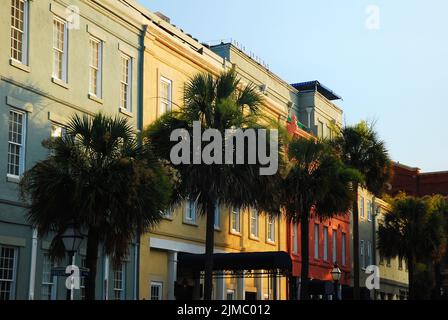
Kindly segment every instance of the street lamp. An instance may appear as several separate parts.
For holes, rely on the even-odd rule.
[[[342,273],[340,269],[337,264],[334,264],[334,267],[330,273],[332,277],[334,285],[334,300],[339,300],[338,297],[338,285],[341,278]]]
[[[74,265],[75,263],[75,254],[78,250],[82,242],[84,237],[80,230],[79,225],[75,221],[71,221],[68,226],[64,232],[61,237],[63,243],[66,251],[68,252],[68,256],[71,257],[71,264]],[[73,282],[72,280],[71,289],[67,291],[67,300],[73,300],[74,296],[73,286]]]

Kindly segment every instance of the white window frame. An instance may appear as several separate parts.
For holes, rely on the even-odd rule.
[[[159,113],[159,117],[161,116],[167,112],[172,111],[172,80],[170,80],[162,76],[160,79],[160,89],[159,96],[160,94]],[[161,84],[165,84],[168,85],[168,98],[163,98],[162,95],[162,91],[163,85]],[[166,104],[166,111],[165,109],[162,113],[162,104]]]
[[[53,42],[52,46],[53,60],[53,78],[62,81],[66,83],[68,82],[67,72],[68,66],[68,24],[66,20],[54,15],[53,18]],[[64,27],[63,42],[63,47],[62,52],[59,48],[55,47],[55,22],[62,23]],[[61,77],[57,74],[57,70],[55,70],[55,55],[56,51],[62,53],[62,64]]]
[[[366,266],[368,266],[372,264],[372,243],[371,241],[367,241],[367,257],[366,255],[367,261]]]
[[[9,109],[8,126],[8,150],[7,173],[7,177],[15,179],[19,179],[24,172],[25,168],[26,144],[27,113],[20,111],[16,109]],[[22,133],[21,131],[22,140],[20,144],[9,139],[9,124],[11,121],[11,112],[22,116]],[[9,171],[10,160],[9,162],[10,153],[9,151],[10,145],[19,146],[19,170],[18,175]]]
[[[85,300],[85,277],[81,276],[80,281],[80,298],[81,300]],[[81,256],[81,266],[82,268],[86,268],[87,266],[87,257],[85,256]]]
[[[214,229],[216,230],[220,230],[221,228],[221,211],[220,204],[218,203],[215,204],[214,219]]]
[[[370,223],[372,221],[373,207],[373,202],[370,200],[368,200],[367,206],[368,204],[367,211],[367,219]]]
[[[8,300],[15,300],[16,287],[17,281],[17,274],[18,252],[18,248],[12,246],[8,246],[0,245],[0,253],[3,248],[8,249],[12,249],[13,251],[13,262],[12,279],[6,279],[0,278],[0,283],[3,282],[9,282],[11,283],[11,287]]]
[[[292,232],[291,230],[292,236],[292,248],[293,254],[297,255],[298,253],[298,244],[297,231],[297,227],[298,227],[297,223],[293,223],[292,226]]]
[[[313,238],[314,244],[314,259],[319,259],[319,224],[315,223],[314,226]]]
[[[103,67],[103,41],[100,39],[90,35],[89,42],[90,57],[89,64],[89,94],[101,99],[102,97],[102,89]],[[92,57],[93,53],[92,46],[92,41],[98,45],[98,57],[97,55],[98,62],[98,66],[92,66]],[[92,73],[95,69],[97,71],[96,86],[96,92],[92,92]]]
[[[124,300],[125,298],[125,291],[126,285],[125,281],[126,277],[126,268],[125,263],[123,263],[120,270],[112,270],[112,276],[113,274],[112,282],[112,287],[114,296],[114,300]],[[119,271],[121,273],[121,277],[120,284],[121,282],[121,287],[117,287],[116,285],[118,281],[116,275]],[[118,299],[116,297],[117,292],[120,295]]]
[[[67,128],[63,125],[59,124],[55,122],[51,122],[51,128],[50,137],[53,138],[61,138],[65,136]]]
[[[364,240],[360,240],[360,251],[359,255],[360,253],[361,268],[364,269],[365,269],[366,265],[365,267],[365,244]]]
[[[185,208],[184,218],[184,222],[188,224],[196,224],[197,222],[197,201],[187,200],[187,202]],[[191,215],[189,214],[194,213]]]
[[[254,209],[256,208],[251,208],[250,211],[249,219],[250,225],[249,223],[250,229],[250,237],[253,239],[259,239],[259,215],[258,210]]]
[[[324,226],[323,231],[323,259],[324,261],[328,261],[328,227],[326,226]]]
[[[132,88],[133,78],[132,80],[133,59],[132,57],[122,52],[120,58],[120,108],[121,108],[129,112],[132,112]],[[126,80],[128,81],[123,81],[123,60],[128,62]],[[127,87],[126,88],[127,98],[125,102],[125,106],[122,105],[123,103],[122,95],[123,85]]]
[[[361,196],[360,201],[360,215],[363,220],[365,216],[365,201],[364,197]]]
[[[271,243],[275,243],[276,238],[276,234],[275,230],[276,226],[276,218],[272,216],[268,215],[267,216],[267,242]]]
[[[236,290],[230,289],[229,288],[226,292],[226,300],[231,301],[235,300],[236,296]],[[229,294],[231,297],[231,299],[229,299]]]
[[[23,31],[17,28],[10,24],[10,32],[11,30],[10,37],[11,42],[10,53],[10,57],[13,61],[17,61],[21,64],[28,66],[28,49],[29,27],[29,0],[19,0],[24,2],[23,23]],[[12,36],[13,30],[19,31],[22,35],[22,44],[20,50],[22,55],[21,60],[14,58],[12,53],[13,49],[12,42],[13,37]],[[12,11],[12,1],[10,0],[10,7]],[[13,17],[11,14],[10,18],[12,19]],[[14,20],[18,18],[14,16]]]
[[[343,232],[341,235],[341,265],[344,266],[346,265],[346,233]]]
[[[42,281],[41,296],[41,300],[43,300],[43,293],[44,287],[49,287],[50,289],[50,300],[56,300],[56,293],[57,287],[56,283],[57,279],[55,276],[51,276],[51,270],[55,265],[51,263],[51,259],[48,252],[44,252],[43,254],[42,267]],[[51,282],[48,282],[44,281],[44,275],[46,264],[46,262],[49,262],[50,270],[49,270]]]
[[[231,212],[230,218],[230,222],[231,232],[233,233],[240,234],[241,232],[241,210],[238,208],[233,208]]]
[[[337,263],[337,229],[333,229],[332,236],[332,258],[334,263]]]
[[[158,301],[163,300],[163,282],[157,281],[151,281],[150,286],[150,300]],[[153,299],[156,297],[153,297],[153,287],[158,289],[158,295],[157,299]]]

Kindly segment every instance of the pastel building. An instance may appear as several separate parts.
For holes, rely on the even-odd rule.
[[[100,111],[112,115],[121,115],[129,119],[136,129],[141,119],[140,108],[142,102],[138,95],[142,24],[128,5],[121,1],[99,1],[73,0],[69,2],[56,0],[3,0],[0,12],[0,155],[0,286],[0,300],[27,299],[66,299],[65,278],[51,275],[53,266],[47,253],[53,236],[41,238],[26,219],[27,205],[19,199],[18,184],[23,173],[49,154],[41,145],[43,140],[64,134],[64,128],[70,116],[77,114],[93,114]],[[108,258],[101,253],[98,262],[96,299],[133,299],[137,297],[136,284],[136,243],[132,243],[128,258],[121,268],[113,269]],[[85,242],[76,256],[75,262],[79,267],[85,264]],[[84,295],[82,279],[81,290],[76,290],[74,299],[80,299]]]

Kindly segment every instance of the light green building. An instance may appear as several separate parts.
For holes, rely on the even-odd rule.
[[[110,114],[119,114],[128,118],[139,130],[141,121],[140,74],[142,49],[140,45],[143,29],[140,17],[126,2],[118,1],[74,0],[3,0],[0,12],[0,199],[0,265],[3,269],[0,275],[0,299],[66,299],[65,278],[51,276],[51,265],[47,253],[52,238],[40,239],[26,219],[26,205],[18,198],[18,183],[23,172],[31,168],[35,162],[46,157],[48,151],[41,146],[41,142],[49,137],[63,134],[67,119],[74,114],[92,114],[100,111]],[[138,240],[131,246],[129,258],[121,270],[112,270],[107,257],[101,255],[98,262],[97,299],[136,299],[138,290],[137,265]],[[82,266],[86,248],[81,248],[76,258],[76,264]],[[75,291],[75,299],[79,299],[83,289]]]

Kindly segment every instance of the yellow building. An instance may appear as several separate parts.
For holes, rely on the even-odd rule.
[[[169,19],[161,14],[154,14],[134,2],[133,4],[146,20],[143,87],[143,128],[150,124],[168,110],[175,109],[182,105],[184,84],[194,75],[200,72],[206,72],[217,75],[227,68],[235,67],[242,78],[243,85],[258,79],[260,75],[243,74],[242,69],[230,62],[169,23]],[[193,278],[189,269],[182,264],[187,256],[205,254],[205,217],[199,216],[194,202],[189,202],[167,213],[165,219],[153,230],[141,238],[140,250],[139,299],[172,299],[179,298],[181,289],[183,298],[200,298],[201,278],[197,273]],[[286,251],[286,224],[283,218],[270,218],[253,210],[241,211],[237,209],[221,207],[216,213],[215,253],[260,253]],[[286,277],[273,276],[262,270],[250,273],[247,269],[245,274],[223,271],[215,275],[214,284],[214,299],[286,299],[287,289]],[[288,88],[282,93],[284,102],[280,103],[271,97],[276,95],[274,83],[269,91],[266,87],[264,109],[276,119],[287,119],[289,90],[296,90],[282,82],[280,87]],[[250,65],[255,66],[257,62],[246,60]],[[266,69],[259,68],[261,72],[268,74]],[[279,78],[275,76],[275,81],[281,83]]]

